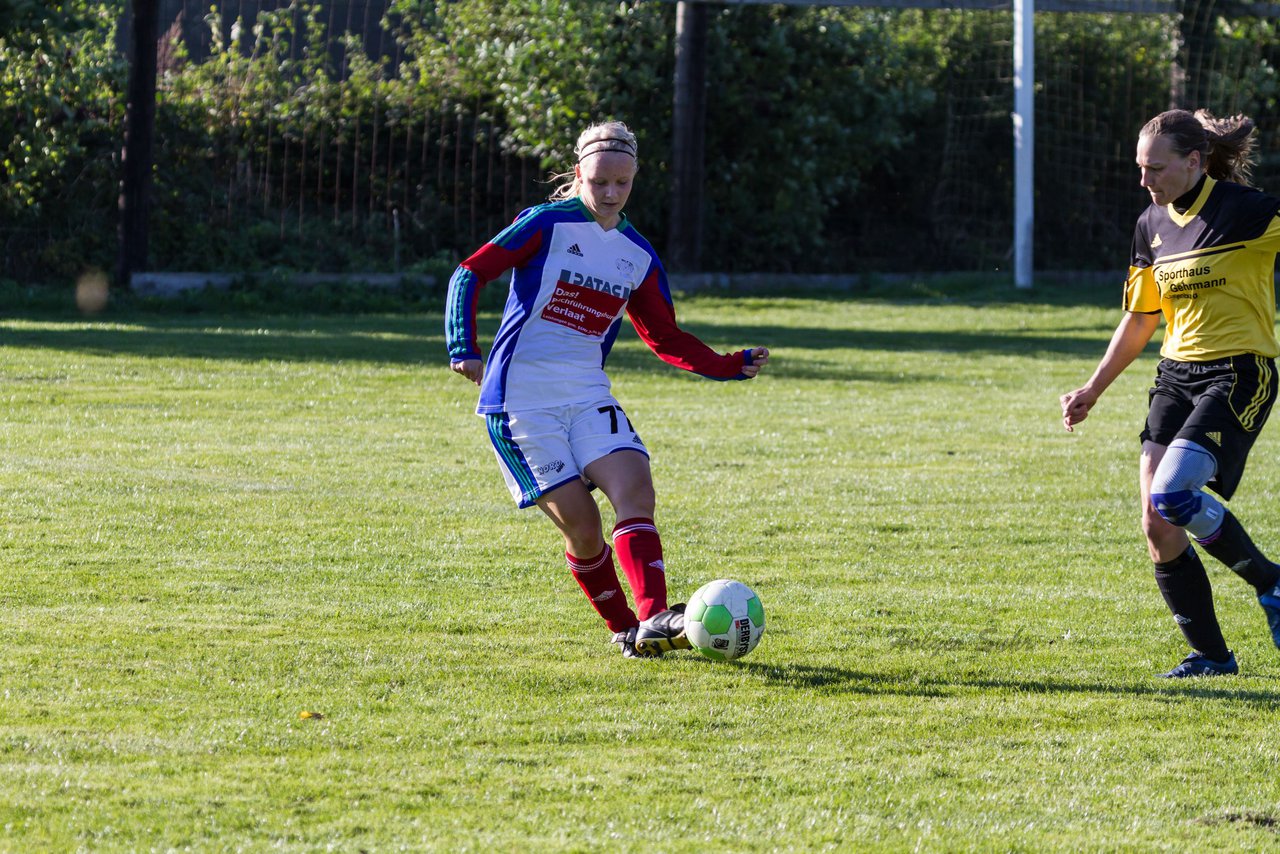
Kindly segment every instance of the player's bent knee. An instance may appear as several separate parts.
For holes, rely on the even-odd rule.
[[[1217,466],[1215,456],[1196,443],[1185,439],[1176,439],[1171,443],[1153,476],[1150,488],[1150,500],[1157,513],[1172,525],[1186,529],[1194,535],[1199,536],[1215,527],[1221,515],[1219,503],[1202,490],[1215,473]]]
[[[1171,494],[1186,491],[1197,492],[1207,484],[1216,472],[1217,466],[1216,458],[1208,451],[1196,443],[1183,439],[1175,439],[1168,447],[1152,477],[1151,494]]]
[[[1180,527],[1187,527],[1201,510],[1203,494],[1197,490],[1184,489],[1170,492],[1151,492],[1151,503],[1159,515],[1171,524]]]

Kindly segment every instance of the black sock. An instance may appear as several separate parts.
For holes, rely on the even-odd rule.
[[[1261,553],[1237,519],[1228,511],[1218,532],[1204,540],[1196,540],[1208,553],[1221,562],[1255,588],[1259,595],[1267,592],[1280,582],[1280,569]]]
[[[1190,547],[1184,553],[1172,561],[1155,564],[1155,578],[1161,593],[1190,647],[1215,661],[1226,661],[1230,655],[1215,614],[1210,583],[1204,567],[1194,548]]]

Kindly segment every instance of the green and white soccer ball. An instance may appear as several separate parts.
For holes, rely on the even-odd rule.
[[[730,660],[739,658],[751,652],[757,646],[765,627],[764,611],[760,598],[745,584],[731,579],[719,579],[706,584],[694,593],[687,603],[685,615],[685,633],[693,648],[705,656],[717,660]]]

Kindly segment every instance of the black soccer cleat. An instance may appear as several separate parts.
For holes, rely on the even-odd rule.
[[[1280,583],[1257,597],[1260,604],[1266,615],[1273,643],[1280,649]]]
[[[635,626],[624,631],[616,632],[611,639],[611,643],[617,643],[624,658],[649,658],[658,656],[662,653],[643,653],[638,650],[635,643],[638,630]]]
[[[685,604],[681,603],[654,615],[640,624],[635,636],[635,647],[638,654],[656,656],[668,651],[691,648],[691,644],[685,634]]]
[[[1239,670],[1234,654],[1228,651],[1228,658],[1224,661],[1214,661],[1201,653],[1193,651],[1178,665],[1170,671],[1159,675],[1163,678],[1184,678],[1205,677],[1237,674]]]

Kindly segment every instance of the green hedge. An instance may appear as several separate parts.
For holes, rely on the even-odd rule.
[[[299,0],[234,28],[215,8],[203,23],[214,36],[208,55],[194,58],[180,42],[162,50],[151,246],[152,269],[233,270],[416,271],[448,267],[548,188],[532,181],[570,166],[573,139],[585,123],[607,117],[628,120],[640,138],[642,172],[629,214],[659,248],[665,243],[669,185],[675,5],[651,0],[394,0],[383,24],[395,37],[395,56],[369,59],[355,37],[329,38],[318,2]],[[1011,221],[1010,16],[1006,13],[753,6],[710,7],[704,265],[709,270],[816,272],[998,268],[1007,261]],[[11,0],[0,17],[0,180],[5,259],[0,275],[19,282],[66,281],[86,268],[113,269],[125,66],[115,46],[123,2],[40,3]],[[1143,201],[1133,190],[1132,145],[1137,125],[1166,104],[1175,21],[1154,16],[1044,15],[1038,16],[1037,259],[1047,267],[1122,265],[1133,216]],[[1222,22],[1209,34],[1222,61],[1199,74],[1197,94],[1217,109],[1276,114],[1275,24],[1267,21]]]

